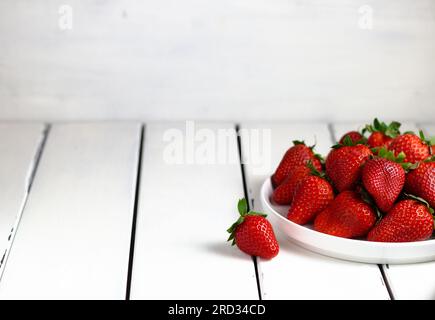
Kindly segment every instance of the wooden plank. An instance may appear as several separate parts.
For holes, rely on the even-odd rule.
[[[147,126],[142,166],[139,209],[137,219],[136,239],[131,289],[131,299],[259,299],[253,262],[251,258],[225,242],[228,235],[225,231],[237,217],[237,200],[243,197],[243,185],[234,125],[221,123],[204,123],[197,124],[191,123],[153,124]],[[211,146],[210,161],[195,157],[194,153],[201,154],[200,147]],[[176,154],[181,155],[181,159],[171,159],[170,149],[177,142],[181,148]],[[211,140],[226,136],[222,131],[230,132],[226,145],[217,145]],[[230,153],[232,160],[213,164],[215,158]],[[205,134],[211,138],[202,142]]]
[[[0,123],[0,260],[0,277],[7,259],[7,254],[11,243],[24,205],[28,194],[29,186],[36,162],[38,151],[42,143],[44,135],[44,124]]]
[[[293,0],[222,0],[205,3],[199,0],[121,1],[117,0],[83,1],[16,1],[0,1],[0,22],[1,56],[0,119],[65,119],[140,118],[166,120],[199,118],[232,120],[237,119],[302,119],[306,121],[326,119],[345,121],[383,113],[391,117],[418,117],[422,120],[431,117],[435,98],[435,73],[427,71],[434,69],[435,39],[435,2],[431,0],[364,1],[360,0],[307,1]],[[373,28],[364,28],[365,23],[373,17]],[[73,29],[62,28],[69,20]],[[58,11],[66,4],[66,10]]]
[[[26,207],[23,214],[0,286],[0,297],[4,299],[121,299],[125,297],[128,265],[140,136],[140,125],[131,123],[87,123],[85,124],[60,124],[52,126],[39,166]]]
[[[385,273],[392,290],[393,294],[396,299],[405,300],[413,299],[424,300],[435,300],[435,279],[434,274],[435,266],[435,262],[428,262],[426,263],[404,265],[393,265],[385,266]],[[435,125],[423,125],[419,127],[425,131],[429,135],[435,135]]]
[[[278,233],[278,237],[281,247],[281,251],[278,257],[270,261],[258,260],[263,299],[388,299],[389,297],[379,269],[376,265],[369,265],[334,259],[308,251],[286,240],[279,230],[274,230]],[[270,152],[272,156],[271,165],[267,174],[256,172],[255,167],[249,163],[249,157],[245,160],[249,194],[256,210],[261,210],[259,195],[260,186],[276,167],[287,149],[291,144],[292,139],[305,140],[310,144],[317,140],[317,151],[324,155],[328,154],[332,141],[330,133],[326,124],[250,124],[242,124],[243,129],[270,130],[271,134]],[[242,138],[242,149],[244,154],[249,147],[246,139]]]

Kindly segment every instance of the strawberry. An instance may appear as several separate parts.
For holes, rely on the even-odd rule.
[[[368,144],[370,148],[387,147],[391,142],[395,138],[400,135],[400,131],[399,131],[401,124],[394,121],[387,125],[385,122],[381,122],[375,117],[373,124],[367,125],[363,131],[363,133],[370,132],[371,134],[368,139]]]
[[[329,205],[325,210],[318,214],[314,222],[314,229],[320,232],[340,237],[349,238],[355,238],[365,236],[376,222],[376,213],[370,205],[363,201],[360,195],[353,191],[344,191],[337,196]]]
[[[364,140],[364,138],[362,134],[356,131],[351,131],[342,136],[342,137],[339,142],[340,144],[344,144],[344,142],[347,137],[351,140],[353,144],[357,144],[359,142],[363,142]]]
[[[423,132],[420,131],[420,137],[412,133],[407,133],[397,137],[391,143],[388,149],[394,151],[395,155],[397,155],[402,152],[406,154],[405,162],[414,163],[427,159],[430,155],[430,150],[429,146],[431,146],[430,142],[426,141]]]
[[[326,180],[318,176],[313,175],[305,178],[297,187],[295,191],[293,201],[288,212],[287,218],[295,223],[303,225],[313,220],[318,213],[325,209],[334,197],[333,188]]]
[[[277,204],[284,205],[290,205],[293,199],[294,192],[297,186],[302,180],[310,175],[310,169],[305,165],[301,166],[298,166],[293,169],[291,174],[274,190],[272,198]]]
[[[406,192],[417,196],[422,198],[428,202],[431,207],[435,207],[435,157],[432,162],[432,159],[427,162],[420,163],[416,169],[410,171],[406,176],[406,181],[405,188]]]
[[[278,167],[272,177],[272,184],[275,188],[281,184],[292,172],[297,166],[306,165],[310,161],[317,170],[322,171],[322,165],[320,160],[320,156],[316,155],[313,151],[314,146],[310,147],[306,146],[304,142],[297,141],[293,141],[294,146],[289,149],[285,154]]]
[[[365,145],[358,144],[356,145],[345,146],[341,145],[334,146],[332,151],[329,154],[326,160],[326,174],[331,180],[336,189],[340,192],[353,189],[355,187],[361,176],[362,167],[364,164],[372,154],[371,150]]]
[[[239,219],[226,231],[231,234],[228,241],[232,241],[232,245],[237,245],[240,250],[248,254],[248,255],[260,257],[266,259],[272,259],[279,253],[279,245],[276,239],[272,226],[264,214],[251,211],[248,212],[248,207],[246,199],[241,199],[238,203],[238,210],[240,215]]]
[[[374,132],[369,136],[368,140],[368,144],[370,148],[385,147],[389,146],[393,140],[394,139],[387,136],[380,132]]]
[[[367,238],[369,241],[386,242],[408,242],[425,240],[430,238],[432,234],[434,226],[434,220],[429,208],[422,203],[415,200],[404,200],[397,203],[387,214],[369,233]]]
[[[405,171],[401,164],[400,164],[405,156],[403,153],[397,159],[392,152],[382,148],[379,152],[379,157],[368,160],[364,166],[362,174],[362,181],[365,188],[371,196],[372,196],[378,207],[382,212],[388,212],[393,206],[403,189],[405,182]],[[402,163],[404,167],[406,165]]]

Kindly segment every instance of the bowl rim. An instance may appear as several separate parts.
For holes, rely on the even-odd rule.
[[[322,238],[329,241],[338,241],[351,245],[366,246],[382,248],[388,247],[390,248],[405,249],[409,249],[419,247],[423,247],[435,244],[435,238],[426,240],[410,242],[402,242],[398,243],[390,242],[379,242],[364,240],[343,238],[323,233],[317,231],[295,223],[287,219],[274,209],[270,201],[270,192],[272,189],[272,185],[269,177],[263,183],[261,187],[261,199],[263,203],[267,206],[268,210],[284,223],[287,224],[293,228],[295,228],[307,233],[311,234],[316,237]]]

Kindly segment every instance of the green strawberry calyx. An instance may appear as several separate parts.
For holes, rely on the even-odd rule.
[[[319,160],[322,165],[325,163],[325,160],[323,156],[319,154],[314,152],[314,157]]]
[[[387,148],[383,147],[381,148],[374,148],[374,150],[371,150],[376,154],[377,152],[377,157],[379,158],[383,158],[401,165],[404,170],[407,171],[414,169],[418,166],[418,163],[416,164],[409,163],[404,161],[406,157],[406,155],[404,152],[400,152],[397,156],[395,155],[394,151],[388,150]]]
[[[363,128],[363,133],[368,132],[372,133],[376,132],[380,132],[387,136],[391,138],[394,138],[400,135],[400,131],[401,123],[400,123],[396,121],[392,121],[389,125],[384,122],[379,121],[379,119],[375,118],[373,122],[373,124],[366,125],[364,129]]]
[[[307,146],[304,140],[293,140],[292,142],[294,146],[301,145],[305,146],[312,150],[315,148],[316,144],[315,142],[314,145],[310,146]]]
[[[435,136],[431,137],[426,137],[423,131],[421,129],[419,132],[419,136],[423,143],[425,143],[429,148],[430,153],[432,154],[432,149],[431,147],[435,145]]]
[[[292,142],[294,146],[299,145],[305,145],[306,147],[305,141],[301,140],[293,140]]]
[[[240,216],[237,221],[233,224],[231,226],[227,231],[230,235],[227,241],[232,241],[232,246],[236,244],[235,239],[235,233],[238,226],[242,224],[247,216],[260,216],[265,218],[267,215],[265,214],[249,210],[247,200],[245,198],[238,200],[238,211],[240,215]]]
[[[326,174],[325,172],[321,171],[318,170],[313,164],[311,160],[309,160],[306,165],[310,170],[310,174],[313,176],[319,177],[326,180],[330,183],[332,183],[329,178]]]
[[[306,165],[310,170],[311,175],[317,176],[322,178],[326,175],[325,174],[317,170],[314,166],[312,161],[310,160],[309,160]]]
[[[332,146],[333,149],[338,149],[342,147],[351,146],[355,146],[360,144],[364,145],[367,143],[367,139],[364,137],[356,142],[352,141],[351,137],[348,135],[346,135],[343,140],[342,143],[338,143]]]
[[[304,140],[293,140],[292,142],[294,146],[298,145],[302,145],[306,146],[312,150],[313,152],[314,150],[314,149],[317,143],[316,140],[312,146],[307,146]]]
[[[324,159],[321,154],[316,153],[314,149],[315,149],[317,143],[316,142],[311,146],[307,146],[313,153],[315,158],[316,158],[323,164],[325,160]],[[306,145],[305,141],[301,140],[293,140],[292,142],[294,146],[298,145],[302,145],[306,146]]]
[[[397,122],[398,121],[393,121],[389,124],[379,121],[376,117],[373,122],[373,124],[366,125],[364,129],[363,130],[363,134],[366,132],[374,133],[375,132],[380,132],[384,134],[386,136],[391,138],[395,138],[400,135],[400,131],[401,123]]]

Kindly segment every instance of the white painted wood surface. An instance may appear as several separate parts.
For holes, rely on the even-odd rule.
[[[49,135],[29,198],[0,285],[0,298],[57,298],[106,298],[123,299],[125,294],[140,133],[140,125],[133,123],[55,124]],[[235,137],[229,138],[229,144],[206,154],[213,159],[223,152],[236,156],[230,164],[204,164],[204,139],[218,139],[217,130],[234,128],[233,124],[199,123],[195,136],[185,136],[185,123],[149,124],[146,130],[143,154],[142,171],[131,294],[131,299],[258,299],[254,267],[250,258],[224,242],[226,229],[237,216],[235,205],[238,198],[243,197],[243,188]],[[281,254],[272,261],[258,260],[261,290],[263,299],[388,299],[388,294],[377,266],[347,262],[317,255],[290,243],[280,233]],[[332,136],[325,123],[298,124],[290,123],[242,123],[242,146],[246,157],[249,150],[254,154],[244,159],[250,199],[255,209],[260,210],[258,196],[259,186],[274,169],[293,139],[305,139],[309,143],[317,142],[319,152],[326,155],[332,142],[331,136],[338,138],[348,130],[361,129],[365,122],[334,124]],[[43,124],[0,124],[0,178],[2,191],[0,195],[0,237],[8,234],[24,202],[35,155],[42,138]],[[383,266],[395,299],[435,299],[434,263]],[[189,160],[189,147],[193,152],[192,164],[169,165],[163,158],[168,142],[163,140],[164,135],[181,133],[184,160]],[[421,125],[430,134],[435,134],[435,125]],[[416,130],[414,123],[404,123],[404,130]],[[239,282],[236,290],[228,290],[228,283]],[[212,131],[197,131],[206,128]]]
[[[225,124],[197,123],[193,135],[186,133],[185,123],[147,124],[143,156],[142,169],[131,292],[131,299],[258,299],[258,293],[254,265],[251,258],[225,242],[228,235],[225,230],[237,219],[237,200],[244,196],[237,144],[233,124]],[[215,149],[217,156],[227,152],[235,156],[233,163],[219,164],[200,164],[200,159],[189,159],[190,149],[202,155],[204,134],[212,140],[220,129],[229,130],[232,135],[228,140],[228,145]],[[179,164],[170,164],[163,158],[172,142],[163,140],[173,134],[179,135],[183,159]],[[213,158],[214,151],[207,153]]]
[[[385,266],[385,272],[389,283],[393,292],[394,298],[402,300],[416,299],[435,300],[435,278],[434,274],[435,266],[435,262],[429,262],[427,263],[405,265],[393,265]],[[435,135],[435,125],[421,125],[420,128],[430,135]]]
[[[390,299],[385,286],[378,266],[343,261],[316,254],[301,248],[286,240],[276,229],[281,247],[281,251],[278,257],[270,261],[259,260],[260,282],[264,299]],[[268,175],[256,174],[253,166],[248,163],[245,168],[249,189],[249,194],[256,210],[261,210],[259,195],[260,187],[262,183],[278,164],[285,152],[291,144],[291,140],[303,139],[312,145],[315,135],[319,153],[326,155],[332,143],[330,133],[326,124],[296,124],[292,123],[272,124],[261,124],[250,123],[241,125],[245,129],[262,129],[271,130],[272,144],[271,143],[272,167]],[[242,150],[248,150],[247,140],[242,137]]]
[[[128,265],[140,136],[140,125],[132,123],[87,123],[85,124],[62,124],[54,125],[49,134],[27,204],[22,217],[0,285],[0,298],[5,299],[19,298],[24,299],[121,299],[125,298]]]
[[[435,97],[434,84],[435,28],[435,2],[430,0],[395,0],[387,1],[341,0],[324,1],[314,0],[217,0],[204,2],[200,0],[147,0],[107,0],[103,1],[57,0],[44,1],[4,0],[0,2],[0,119],[127,119],[225,119],[229,121],[252,119],[354,120],[378,115],[380,109],[386,116],[422,120],[431,116]],[[58,27],[68,16],[58,10],[66,3],[72,10],[72,31]],[[372,10],[373,29],[363,29],[359,26],[368,13],[366,5]]]
[[[422,129],[428,137],[432,137],[435,136],[435,124],[423,124],[418,126]]]
[[[36,162],[38,151],[43,139],[44,124],[0,123],[0,260],[0,277],[7,258],[7,253],[11,242],[24,205],[27,198],[30,181]]]

